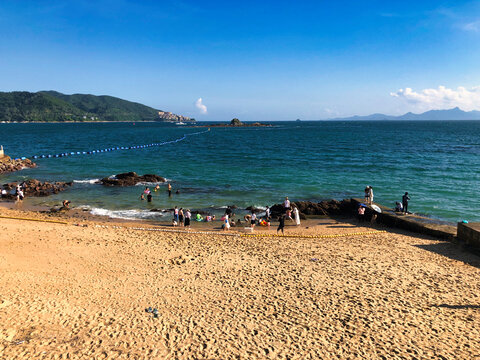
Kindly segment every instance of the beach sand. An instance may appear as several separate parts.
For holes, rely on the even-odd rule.
[[[480,359],[480,258],[463,250],[457,245],[405,232],[388,232],[324,238],[225,236],[221,231],[214,234],[193,234],[134,230],[137,224],[88,219],[77,226],[78,218],[58,218],[68,224],[24,221],[0,218],[0,359],[43,359],[58,358],[81,359],[103,358],[114,359],[360,359]],[[316,219],[299,229],[287,224],[286,235],[331,235],[367,232],[373,229],[328,219]],[[55,220],[54,216],[0,208],[0,215]],[[158,308],[158,318],[144,311],[146,307]]]

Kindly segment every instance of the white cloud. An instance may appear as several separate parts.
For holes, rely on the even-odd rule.
[[[473,87],[469,89],[462,87],[458,87],[456,90],[447,88],[444,86],[440,86],[436,89],[425,89],[419,92],[414,91],[410,88],[400,89],[396,92],[390,93],[391,96],[399,98],[403,100],[409,104],[414,106],[416,110],[424,111],[436,109],[449,109],[454,107],[458,107],[466,111],[476,110],[480,109],[480,86]]]
[[[207,114],[207,108],[203,103],[203,102],[202,98],[200,98],[196,100],[195,105],[198,110],[199,108],[200,113],[203,114]]]
[[[478,20],[476,21],[467,23],[462,26],[462,29],[466,31],[476,32],[480,32],[480,20]]]

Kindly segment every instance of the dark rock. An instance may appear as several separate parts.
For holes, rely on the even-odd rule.
[[[230,125],[233,126],[242,126],[244,125],[239,119],[235,118],[231,120]]]
[[[73,182],[56,182],[52,183],[46,182],[41,182],[35,179],[31,179],[19,184],[23,186],[24,195],[27,197],[42,197],[47,196],[61,192],[67,190],[71,185],[72,187]],[[10,193],[1,197],[4,199],[13,200],[16,198],[15,194],[11,194],[10,192],[15,189],[18,183],[14,182],[12,183],[4,184],[3,189]]]
[[[305,215],[323,215],[327,216],[338,215],[350,215],[354,214],[356,208],[354,203],[349,199],[340,201],[336,200],[322,201],[318,203],[307,201],[302,201],[292,202],[292,206],[296,206],[300,213],[300,218],[304,219]],[[271,207],[271,211],[272,217],[277,217],[284,213],[284,208],[282,204],[276,204]]]
[[[249,211],[251,212],[252,210],[255,214],[256,213],[264,212],[264,210],[256,208],[252,206],[247,207],[245,210]]]
[[[37,165],[30,160],[29,159],[21,160],[14,160],[7,156],[6,156],[0,159],[0,174],[12,172],[21,170],[27,168],[33,168],[37,166]]]
[[[153,183],[166,182],[166,179],[160,176],[152,174],[147,174],[140,176],[134,172],[129,172],[127,173],[122,173],[110,178],[104,178],[100,181],[103,185],[110,186],[133,186],[139,183],[144,182],[151,182]]]

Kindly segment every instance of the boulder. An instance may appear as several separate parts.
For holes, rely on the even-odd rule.
[[[166,182],[166,179],[160,176],[152,174],[147,174],[140,176],[134,172],[130,172],[126,173],[122,173],[114,176],[115,177],[104,178],[99,181],[106,186],[133,186],[139,183],[144,182],[158,183],[162,182]]]
[[[301,219],[305,217],[305,215],[323,215],[327,216],[338,215],[351,215],[355,213],[355,205],[350,199],[346,199],[341,201],[335,200],[327,200],[319,202],[303,201],[292,202],[292,206],[296,206],[299,210]],[[284,209],[282,204],[276,204],[271,207],[271,211],[272,217],[276,217],[284,213]]]
[[[24,195],[27,197],[42,197],[47,196],[61,192],[66,190],[73,185],[73,182],[56,182],[52,183],[46,182],[41,182],[35,179],[31,179],[21,183],[24,190]],[[11,183],[5,184],[1,187],[9,192],[6,196],[5,194],[2,198],[9,200],[13,200],[17,197],[10,192],[15,189],[18,183],[16,181]]]
[[[256,208],[254,206],[250,206],[245,209],[245,210],[256,213],[264,212],[264,210]]]
[[[7,156],[6,156],[1,159],[0,160],[0,174],[2,174],[21,170],[27,168],[33,168],[37,165],[30,160],[28,159],[23,160],[19,159],[15,160]]]

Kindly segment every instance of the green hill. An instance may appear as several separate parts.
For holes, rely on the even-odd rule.
[[[44,122],[57,121],[61,122],[68,121],[168,121],[159,117],[159,110],[137,103],[110,96],[100,96],[81,94],[66,95],[55,91],[41,91],[36,93],[24,92],[0,92],[0,121],[11,121],[24,122],[37,121]],[[172,114],[174,118],[169,121],[178,121],[175,119],[186,121],[193,121],[188,118]]]

